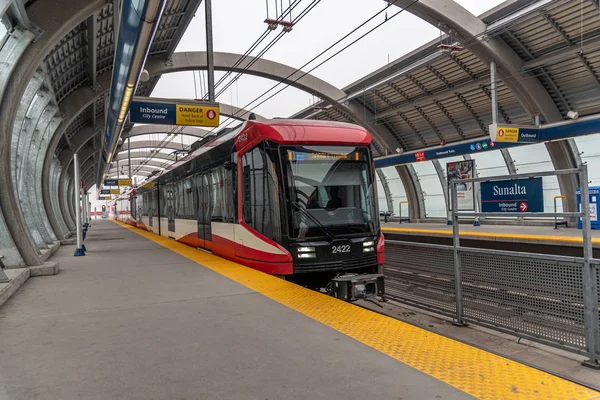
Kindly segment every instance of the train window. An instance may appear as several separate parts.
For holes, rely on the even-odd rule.
[[[233,180],[233,170],[223,170],[224,174],[224,185],[224,189],[223,193],[225,205],[223,209],[224,216],[224,222],[235,222],[235,216],[234,207],[236,203],[233,194],[234,187],[235,183]]]
[[[194,205],[196,204],[194,200],[195,196],[194,191],[192,187],[192,178],[188,177],[183,181],[182,188],[183,192],[181,198],[182,196],[182,203],[183,207],[182,216],[187,219],[194,219],[195,217]]]
[[[277,174],[277,170],[271,158],[264,150],[264,143],[260,145],[244,155],[242,167],[243,173],[242,181],[243,199],[243,217],[245,222],[259,232],[268,238],[281,243],[281,222],[279,198],[279,188]]]
[[[223,221],[224,213],[223,183],[222,174],[223,168],[218,166],[215,170],[211,171],[213,185],[212,186],[211,209],[211,221]]]

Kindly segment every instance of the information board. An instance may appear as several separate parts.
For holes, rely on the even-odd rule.
[[[453,179],[472,179],[475,175],[475,169],[473,160],[463,160],[465,161],[450,162],[446,164],[447,178],[448,184]],[[457,191],[458,211],[475,211],[475,197],[474,182],[467,182],[465,183],[461,183],[457,185]],[[450,198],[448,209],[452,211],[452,201]]]
[[[529,178],[508,180],[481,182],[481,188],[482,212],[543,212],[544,208],[543,195],[543,179],[540,177],[536,178]]]
[[[131,122],[151,124],[160,124],[186,126],[218,127],[220,118],[220,108],[218,103],[198,102],[183,102],[175,100],[163,99],[157,99],[142,97],[135,97],[130,105],[129,116]]]

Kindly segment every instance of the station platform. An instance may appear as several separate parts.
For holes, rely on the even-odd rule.
[[[0,310],[0,399],[77,399],[330,399],[334,398],[433,399],[599,399],[599,392],[536,369],[366,309],[293,284],[144,231],[115,222],[95,220],[88,233],[86,257],[73,257],[73,246],[61,246],[52,258],[61,262],[60,274],[29,281]]]
[[[555,229],[551,226],[504,225],[483,225],[475,227],[471,224],[460,224],[459,231],[461,238],[475,238],[483,240],[515,242],[521,242],[525,241],[535,243],[540,243],[561,245],[566,244],[572,245],[577,244],[581,245],[583,243],[582,236],[582,231],[576,228],[568,228],[562,227]],[[407,233],[416,235],[437,236],[443,237],[452,236],[452,227],[445,224],[427,223],[408,223],[404,222],[401,224],[394,222],[382,223],[382,228],[384,232],[395,233]],[[592,241],[595,247],[600,247],[600,230],[592,230]]]

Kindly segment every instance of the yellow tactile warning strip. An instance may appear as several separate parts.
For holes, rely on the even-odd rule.
[[[543,242],[572,243],[582,243],[583,239],[579,237],[559,236],[548,236],[540,235],[503,233],[460,231],[460,237],[477,237],[495,239],[500,239],[525,240]],[[452,230],[434,229],[400,228],[384,227],[381,229],[385,232],[411,233],[418,234],[431,234],[452,236]],[[592,238],[592,244],[600,244],[600,238]]]
[[[544,372],[433,333],[400,321],[298,286],[286,281],[220,258],[146,231],[115,221],[119,224],[193,261],[309,317],[456,388],[477,398],[510,400],[525,399],[563,400],[580,399],[600,399],[600,393]]]

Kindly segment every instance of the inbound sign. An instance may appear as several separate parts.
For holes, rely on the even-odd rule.
[[[543,181],[541,177],[536,178],[531,178],[508,180],[481,182],[481,198],[482,212],[543,212],[544,207],[543,198]]]

